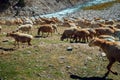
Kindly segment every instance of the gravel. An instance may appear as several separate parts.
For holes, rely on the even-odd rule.
[[[113,6],[109,8],[107,8],[103,10],[81,10],[75,13],[68,15],[70,17],[78,17],[83,18],[83,17],[87,19],[91,19],[90,20],[94,18],[95,17],[100,17],[104,19],[116,19],[120,20],[120,3],[118,3]]]

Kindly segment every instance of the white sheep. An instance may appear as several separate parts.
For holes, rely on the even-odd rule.
[[[31,24],[26,24],[24,25],[20,25],[16,31],[22,31],[22,33],[25,32],[30,33],[28,32],[32,31],[33,25]]]

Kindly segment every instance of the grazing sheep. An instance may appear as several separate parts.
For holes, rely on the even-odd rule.
[[[24,43],[26,43],[27,41],[28,45],[31,45],[31,43],[30,43],[33,38],[33,36],[28,34],[27,34],[16,32],[12,33],[7,33],[6,37],[7,36],[8,37],[9,36],[15,39],[15,44],[14,44],[16,47],[16,42],[19,48],[19,42]]]
[[[107,35],[101,35],[97,38],[103,39],[108,41],[115,42],[115,38],[113,36]]]
[[[50,32],[52,36],[53,31],[54,33],[54,28],[49,24],[44,24],[46,25],[41,25],[38,29],[37,35],[38,34],[39,36],[41,31],[42,33],[42,37],[46,37],[44,35],[44,33],[48,33],[47,36],[48,36]]]
[[[113,35],[114,32],[115,31],[109,28],[95,28],[94,30],[96,31],[96,35],[97,37],[101,35]]]
[[[0,32],[1,34],[2,27],[0,25]]]
[[[96,37],[96,31],[92,28],[86,28],[86,30],[88,30],[90,34],[88,35],[90,36],[88,36],[90,40]]]
[[[117,28],[113,26],[109,26],[109,29],[110,27],[113,31],[114,30],[113,36],[117,38],[119,38],[120,41],[120,29]]]
[[[116,24],[115,27],[116,28],[120,29],[120,23],[118,24]]]
[[[105,24],[108,25],[113,25],[115,23],[114,20],[105,20]]]
[[[80,29],[82,30],[76,30],[74,34],[74,38],[75,42],[78,42],[79,39],[79,42],[88,42],[88,38],[90,34],[88,30],[84,29]]]
[[[111,72],[116,75],[117,75],[117,72],[113,72],[111,69],[111,68],[114,62],[115,64],[116,61],[120,62],[120,44],[117,42],[112,42],[105,40],[97,38],[96,38],[92,40],[91,41],[89,44],[90,47],[95,46],[97,46],[101,48],[105,53],[109,61],[109,64],[107,66],[108,72],[105,74],[109,74],[107,73]]]
[[[68,42],[68,38],[70,38],[70,42],[73,37],[76,30],[75,28],[69,28],[65,30],[64,31],[61,37],[62,42],[64,39],[67,39]]]
[[[57,27],[57,25],[55,24],[51,24],[52,28],[53,28],[54,32],[58,32]]]
[[[31,24],[27,24],[19,26],[17,30],[15,31],[22,31],[22,33],[25,32],[29,33],[32,29],[33,25]]]

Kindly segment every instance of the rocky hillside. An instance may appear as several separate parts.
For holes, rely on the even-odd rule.
[[[7,16],[12,16],[10,17],[15,16],[31,16],[43,14],[55,12],[66,8],[71,7],[78,4],[81,4],[87,1],[91,1],[89,0],[0,0],[0,4],[3,4],[1,5],[0,6],[0,17]]]

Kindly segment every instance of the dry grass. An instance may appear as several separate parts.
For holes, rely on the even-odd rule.
[[[84,78],[81,80],[91,80],[91,78],[96,79],[98,79],[97,80],[101,78],[107,70],[106,71],[106,66],[108,63],[106,57],[100,58],[98,55],[98,49],[97,47],[95,48],[88,47],[87,42],[86,44],[78,43],[70,43],[66,41],[60,41],[60,34],[53,34],[53,36],[50,36],[46,38],[34,38],[32,42],[32,46],[23,45],[25,46],[23,49],[22,44],[20,48],[13,48],[13,39],[5,36],[5,33],[15,29],[17,28],[14,26],[3,26],[3,30],[1,35],[0,33],[0,78],[4,80],[72,80],[74,79],[70,78],[70,73],[77,75],[82,78]],[[116,76],[112,74],[111,73],[108,77],[108,78],[116,80],[119,80],[119,76]],[[120,66],[117,62],[113,67],[113,69],[119,72],[120,72],[119,68]],[[65,28],[63,27],[58,27],[59,33],[62,33]],[[68,46],[70,46],[74,49],[72,51],[68,51],[66,50]],[[33,35],[36,36],[37,32],[36,28],[35,30],[34,28]],[[36,27],[38,26],[33,26]]]
[[[96,5],[85,7],[84,6],[83,10],[102,10],[108,8],[112,6],[116,3],[120,3],[120,0],[116,0],[114,1],[108,2]]]

